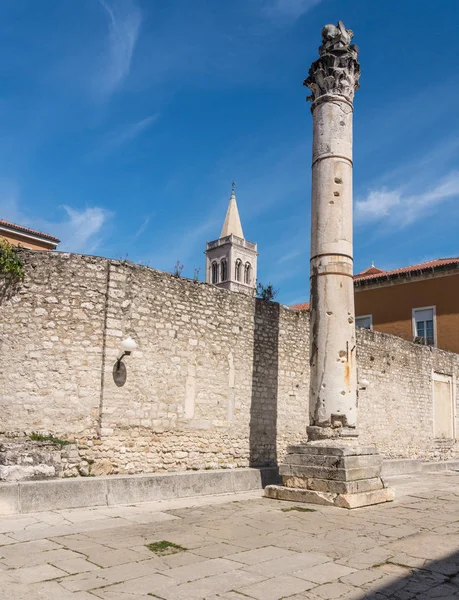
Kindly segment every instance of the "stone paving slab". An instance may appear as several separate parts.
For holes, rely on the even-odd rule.
[[[334,507],[307,505],[261,498],[261,491],[121,506],[61,510],[0,517],[0,597],[9,600],[43,599],[50,600],[180,600],[349,600],[428,600],[432,598],[459,599],[459,473],[445,471],[393,478],[390,483],[397,489],[394,503],[367,507],[350,512]],[[183,551],[165,556],[153,555],[146,545],[164,539],[184,547]]]
[[[238,591],[245,596],[259,600],[279,600],[300,592],[304,592],[316,586],[312,583],[290,575],[280,575],[275,577],[267,579],[259,583],[244,587],[238,587]]]

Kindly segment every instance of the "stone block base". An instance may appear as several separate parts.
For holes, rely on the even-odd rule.
[[[284,463],[279,467],[283,485],[273,485],[265,487],[265,496],[269,498],[325,505],[351,509],[394,500],[394,491],[386,487],[381,477],[382,458],[375,447],[362,447],[346,444],[340,445],[330,443],[326,445],[322,442],[310,442],[299,446],[289,446]]]
[[[270,485],[265,488],[265,497],[274,499],[331,506],[352,509],[381,503],[394,500],[394,491],[390,488],[384,488],[367,492],[363,492],[347,494],[335,494],[299,488],[292,488],[275,485]]]

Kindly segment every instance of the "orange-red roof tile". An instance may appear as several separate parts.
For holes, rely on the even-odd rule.
[[[310,308],[310,303],[308,302],[300,304],[290,306],[289,308],[295,309],[298,310],[309,310]]]
[[[399,276],[418,274],[425,272],[437,270],[441,268],[459,266],[459,257],[454,257],[452,258],[442,258],[400,268],[386,271],[376,270],[379,272],[371,272],[372,268],[366,270],[359,273],[354,276],[354,281],[362,281],[375,280],[387,278],[395,278]]]
[[[56,243],[59,243],[60,241],[58,238],[42,232],[38,231],[19,225],[0,219],[0,226],[5,226],[19,232],[22,232],[44,238]]]
[[[365,275],[371,275],[385,272],[383,270],[378,268],[373,265],[372,266],[359,273],[354,276],[357,277]]]
[[[372,266],[354,275],[354,282],[358,285],[365,285],[365,283],[386,279],[394,279],[400,277],[415,275],[451,268],[459,268],[459,257],[453,257],[451,258],[442,258],[429,261],[396,269],[384,271],[376,267]],[[290,306],[290,308],[298,310],[310,310],[310,302],[305,303]]]

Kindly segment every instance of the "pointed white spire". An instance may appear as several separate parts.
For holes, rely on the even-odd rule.
[[[235,186],[235,182],[232,182],[232,191],[224,223],[221,231],[220,238],[228,236],[232,234],[240,238],[244,239],[242,227],[239,215],[236,199],[234,188]]]

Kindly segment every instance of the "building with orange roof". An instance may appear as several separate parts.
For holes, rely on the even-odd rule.
[[[417,343],[434,346],[454,352],[459,353],[459,257],[437,259],[414,265],[391,270],[382,270],[373,265],[354,276],[356,325],[395,335]],[[309,302],[290,307],[299,310],[309,310]]]
[[[41,250],[50,251],[55,249],[60,241],[57,237],[19,225],[0,219],[0,237],[10,242],[11,244],[35,250]]]

